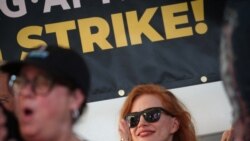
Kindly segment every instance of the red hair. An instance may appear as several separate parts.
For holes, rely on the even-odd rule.
[[[133,88],[131,92],[128,95],[122,107],[120,115],[120,119],[123,119],[127,114],[131,112],[131,110],[133,103],[137,97],[147,94],[148,95],[152,95],[157,97],[161,100],[163,107],[164,108],[168,111],[175,117],[176,117],[179,122],[180,123],[179,128],[173,137],[173,141],[194,141],[198,140],[196,138],[194,126],[191,120],[191,116],[182,103],[169,91],[165,88],[158,85],[152,84],[142,84],[144,85],[139,85]]]

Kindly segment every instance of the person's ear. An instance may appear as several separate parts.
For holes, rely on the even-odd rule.
[[[77,89],[73,91],[71,95],[71,102],[70,106],[71,104],[70,108],[73,112],[74,111],[78,109],[79,109],[79,108],[84,101],[85,101],[85,97],[83,93],[80,89]]]
[[[170,133],[174,134],[177,130],[178,131],[180,123],[178,119],[175,117],[173,117],[172,120],[171,128],[170,129]]]

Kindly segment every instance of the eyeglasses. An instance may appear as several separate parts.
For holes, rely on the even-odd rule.
[[[159,121],[160,117],[161,117],[161,113],[163,112],[168,115],[173,116],[171,113],[160,107],[151,107],[153,108],[149,108],[144,110],[140,112],[129,113],[129,114],[125,116],[125,120],[129,123],[129,127],[132,128],[136,127],[138,124],[140,120],[141,115],[143,115],[143,116],[145,120],[146,121],[150,123],[156,122]]]
[[[54,83],[53,82],[50,78],[43,75],[39,75],[32,80],[29,80],[23,76],[21,76],[11,75],[9,79],[9,83],[8,84],[10,89],[12,93],[16,95],[20,94],[20,90],[22,89],[29,84],[31,85],[31,88],[33,92],[37,95],[45,95],[52,87]]]

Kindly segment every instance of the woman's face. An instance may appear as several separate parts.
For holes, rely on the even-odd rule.
[[[15,107],[16,112],[20,125],[21,132],[24,138],[43,139],[52,139],[63,130],[68,130],[71,124],[71,120],[72,100],[72,96],[68,88],[64,86],[60,85],[54,85],[47,91],[41,91],[35,92],[32,88],[32,82],[44,73],[39,69],[31,66],[27,66],[22,68],[21,72],[21,76],[31,82],[24,86],[16,93],[15,100]],[[41,89],[46,89],[47,84],[44,79],[40,84]],[[38,93],[47,93],[42,95],[38,95]]]
[[[178,129],[179,125],[179,123],[176,118],[165,114],[162,111],[159,121],[158,121],[151,123],[147,122],[141,115],[140,120],[137,126],[133,128],[129,128],[132,136],[133,141],[172,141],[173,135]],[[143,94],[135,99],[131,109],[131,112],[139,112],[152,107],[160,107],[164,108],[159,98],[155,96],[148,94]]]

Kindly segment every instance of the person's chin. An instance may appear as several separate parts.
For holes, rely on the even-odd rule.
[[[35,136],[40,133],[38,131],[38,130],[35,126],[31,125],[21,125],[20,129],[21,131],[22,136],[25,138],[30,138]]]
[[[154,135],[154,133],[144,133],[137,137],[138,139],[138,141],[156,141],[157,136],[156,138]]]

